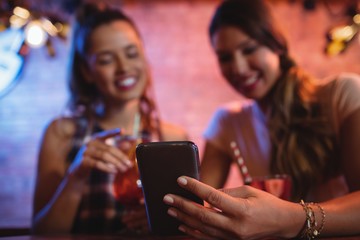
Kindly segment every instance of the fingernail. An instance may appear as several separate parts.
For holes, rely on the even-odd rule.
[[[173,217],[177,217],[177,213],[173,210],[172,209],[168,209],[167,213],[171,216]]]
[[[179,177],[177,180],[178,183],[182,185],[187,185],[187,180],[183,177]]]
[[[113,138],[109,138],[105,139],[105,144],[106,144],[110,146],[116,146],[115,139]]]
[[[167,195],[165,197],[164,195],[163,201],[168,204],[173,204],[174,203],[174,199],[171,197]]]
[[[115,165],[114,165],[110,163],[108,163],[107,166],[108,166],[110,171],[113,173],[117,173],[118,170]]]
[[[134,166],[133,165],[133,162],[127,159],[126,161],[125,159],[125,164],[130,167]]]
[[[181,225],[178,227],[178,231],[179,229],[180,231],[185,233],[186,231],[183,225]]]

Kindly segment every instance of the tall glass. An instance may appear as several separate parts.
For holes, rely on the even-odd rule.
[[[133,135],[123,135],[114,137],[114,142],[117,147],[127,155],[129,160],[133,162],[133,167],[129,169],[125,172],[120,172],[116,174],[113,184],[113,189],[114,195],[118,202],[127,207],[135,206],[139,205],[143,197],[141,185],[141,181],[139,175],[136,159],[135,151],[136,147],[139,143],[145,142],[149,142],[149,136],[147,135],[131,136]]]

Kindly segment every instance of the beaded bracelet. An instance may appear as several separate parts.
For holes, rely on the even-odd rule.
[[[326,217],[324,209],[319,205],[321,204],[315,203],[311,203],[316,206],[317,206],[320,212],[322,217],[321,224],[318,230],[317,230],[318,232],[318,234],[319,236],[324,227],[325,223],[325,217]]]
[[[306,215],[306,219],[304,227],[300,235],[301,238],[305,238],[309,240],[312,239],[313,239],[317,236],[316,225],[316,221],[314,212],[312,208],[306,203],[302,200],[301,199],[300,203],[304,210]]]
[[[300,233],[300,238],[305,238],[309,240],[313,239],[319,236],[324,227],[325,223],[325,212],[324,210],[319,204],[315,203],[306,203],[302,200],[301,199],[300,204],[304,209],[306,216],[306,220],[303,228]],[[310,205],[314,205],[317,206],[321,214],[322,218],[320,227],[317,230],[317,225],[316,217],[314,211]]]

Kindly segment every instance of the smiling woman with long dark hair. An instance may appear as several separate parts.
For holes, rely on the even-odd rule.
[[[224,0],[217,8],[210,24],[210,39],[224,79],[240,94],[247,99],[227,104],[218,110],[211,121],[205,133],[206,145],[201,167],[201,182],[185,176],[179,178],[177,183],[185,189],[194,193],[212,206],[210,209],[170,193],[164,197],[164,202],[171,206],[167,213],[182,222],[180,230],[198,239],[266,239],[281,238],[312,239],[322,236],[332,236],[360,234],[359,222],[360,210],[359,200],[360,194],[360,78],[357,74],[345,73],[322,80],[316,79],[295,64],[289,53],[286,41],[271,15],[270,8],[265,0]],[[269,193],[247,186],[241,186],[237,188],[216,190],[224,185],[231,164],[240,154],[251,176],[262,176],[274,174],[287,174],[293,179],[292,200],[301,204],[283,200]]]
[[[261,176],[273,174],[287,174],[291,176],[293,184],[292,200],[306,199],[310,201],[319,201],[326,200],[360,189],[360,178],[357,173],[360,169],[360,149],[353,144],[360,141],[360,97],[360,79],[358,75],[347,73],[321,80],[314,78],[294,62],[289,54],[287,42],[271,14],[270,8],[264,0],[229,0],[223,2],[216,10],[209,27],[210,38],[222,73],[226,81],[240,94],[245,97],[245,101],[235,102],[220,108],[214,117],[205,133],[206,144],[201,169],[202,181],[218,188],[224,185],[230,165],[234,160],[233,151],[229,143],[236,141],[251,176]]]
[[[105,138],[119,133],[116,129],[121,129],[121,134],[130,135],[146,134],[154,141],[186,140],[187,136],[183,129],[160,120],[156,106],[151,95],[151,81],[149,65],[144,54],[143,44],[138,31],[132,20],[120,10],[103,5],[86,4],[79,9],[73,33],[73,44],[71,53],[70,76],[69,86],[70,92],[69,111],[71,116],[61,116],[51,122],[45,132],[39,155],[38,170],[35,189],[33,216],[33,232],[38,233],[120,233],[127,230],[137,233],[145,233],[148,229],[144,205],[140,201],[130,210],[126,210],[117,200],[112,187],[115,173],[124,174],[135,166],[121,149],[106,143]]]

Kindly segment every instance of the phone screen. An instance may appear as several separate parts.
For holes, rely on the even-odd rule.
[[[198,148],[193,142],[187,141],[174,141],[170,142],[160,142],[142,143],[137,146],[136,151],[137,160],[147,213],[148,220],[151,232],[157,235],[183,235],[178,229],[180,222],[167,214],[169,206],[163,203],[163,197],[169,193],[175,194],[191,200],[200,204],[204,204],[202,200],[193,194],[180,187],[177,183],[177,178],[184,175],[199,179],[199,159]]]

